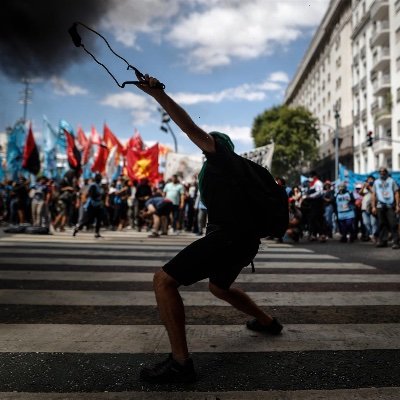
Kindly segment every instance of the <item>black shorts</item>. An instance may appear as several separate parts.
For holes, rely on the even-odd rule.
[[[235,280],[243,268],[251,263],[258,251],[260,242],[258,238],[232,236],[229,232],[219,231],[215,231],[208,234],[204,237],[192,243],[180,252],[163,267],[163,270],[180,284],[186,286],[207,278],[219,288],[227,290]]]
[[[166,201],[162,202],[156,211],[156,214],[160,216],[167,216],[172,212],[173,206],[172,202]]]

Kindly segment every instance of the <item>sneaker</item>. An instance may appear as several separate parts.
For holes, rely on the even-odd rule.
[[[400,244],[399,243],[395,243],[392,245],[392,249],[400,249]]]
[[[387,245],[387,242],[377,242],[379,243],[375,246],[378,248],[383,248],[387,247],[388,243]]]
[[[103,237],[99,234],[101,233],[95,233],[94,237],[97,238],[101,238]]]
[[[263,325],[256,319],[249,321],[247,321],[246,325],[248,329],[255,331],[268,333],[274,335],[278,335],[282,332],[283,327],[276,318],[273,318],[272,322],[268,325]]]
[[[158,238],[160,235],[156,232],[152,232],[149,236],[148,234],[148,238]]]
[[[140,379],[147,382],[152,383],[190,383],[195,382],[197,378],[192,359],[187,359],[183,365],[173,359],[172,354],[170,354],[167,359],[160,363],[159,363],[152,367],[147,367],[143,368],[140,372]]]
[[[72,236],[75,237],[77,234],[79,230],[78,227],[75,227],[73,230]],[[61,233],[61,229],[60,227],[60,231]]]

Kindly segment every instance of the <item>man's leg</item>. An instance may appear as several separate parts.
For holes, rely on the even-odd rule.
[[[160,317],[167,331],[171,347],[173,358],[180,363],[182,363],[189,358],[185,328],[185,315],[183,302],[178,290],[179,285],[178,282],[162,270],[160,270],[154,274],[153,284],[159,311]]]
[[[256,318],[262,325],[268,325],[274,320],[271,316],[267,314],[258,306],[255,303],[244,291],[238,288],[229,288],[228,290],[222,289],[210,282],[209,287],[211,293],[218,298],[227,302],[231,305],[238,310]]]

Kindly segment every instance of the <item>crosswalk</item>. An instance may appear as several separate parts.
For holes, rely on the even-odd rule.
[[[145,233],[128,232],[105,232],[103,239],[97,240],[85,232],[74,238],[68,233],[45,236],[0,234],[0,399],[271,399],[309,400],[318,399],[400,399],[400,274],[385,273],[370,265],[346,262],[332,255],[316,253],[306,248],[264,241],[255,260],[256,272],[251,274],[251,268],[244,268],[236,282],[265,310],[278,317],[285,326],[284,333],[278,337],[268,337],[245,329],[246,317],[209,293],[206,280],[180,290],[185,305],[188,341],[200,380],[189,386],[151,386],[137,380],[141,366],[163,359],[169,351],[168,338],[159,319],[152,287],[152,274],[182,248],[197,238],[189,234],[148,239]]]

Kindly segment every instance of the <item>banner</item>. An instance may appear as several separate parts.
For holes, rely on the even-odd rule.
[[[170,178],[175,174],[179,176],[182,181],[187,182],[191,182],[195,179],[193,177],[199,173],[203,164],[203,156],[198,156],[168,152],[166,155],[165,169],[164,174],[164,181]]]
[[[271,169],[273,153],[274,153],[274,143],[271,143],[271,144],[259,147],[252,150],[251,151],[240,154],[241,156],[254,162],[260,165],[269,170]]]
[[[365,174],[359,174],[355,173],[351,170],[348,169],[341,164],[339,166],[339,182],[345,182],[347,187],[351,192],[354,188],[357,183],[361,183],[365,182],[368,176],[371,175],[376,179],[380,176],[378,170],[371,173]],[[389,171],[390,176],[396,181],[399,186],[400,184],[400,171],[395,171],[391,172]]]
[[[46,116],[43,116],[43,148],[44,156],[43,171],[43,175],[49,178],[53,178],[57,177],[57,153],[58,133],[55,128],[51,125]]]

